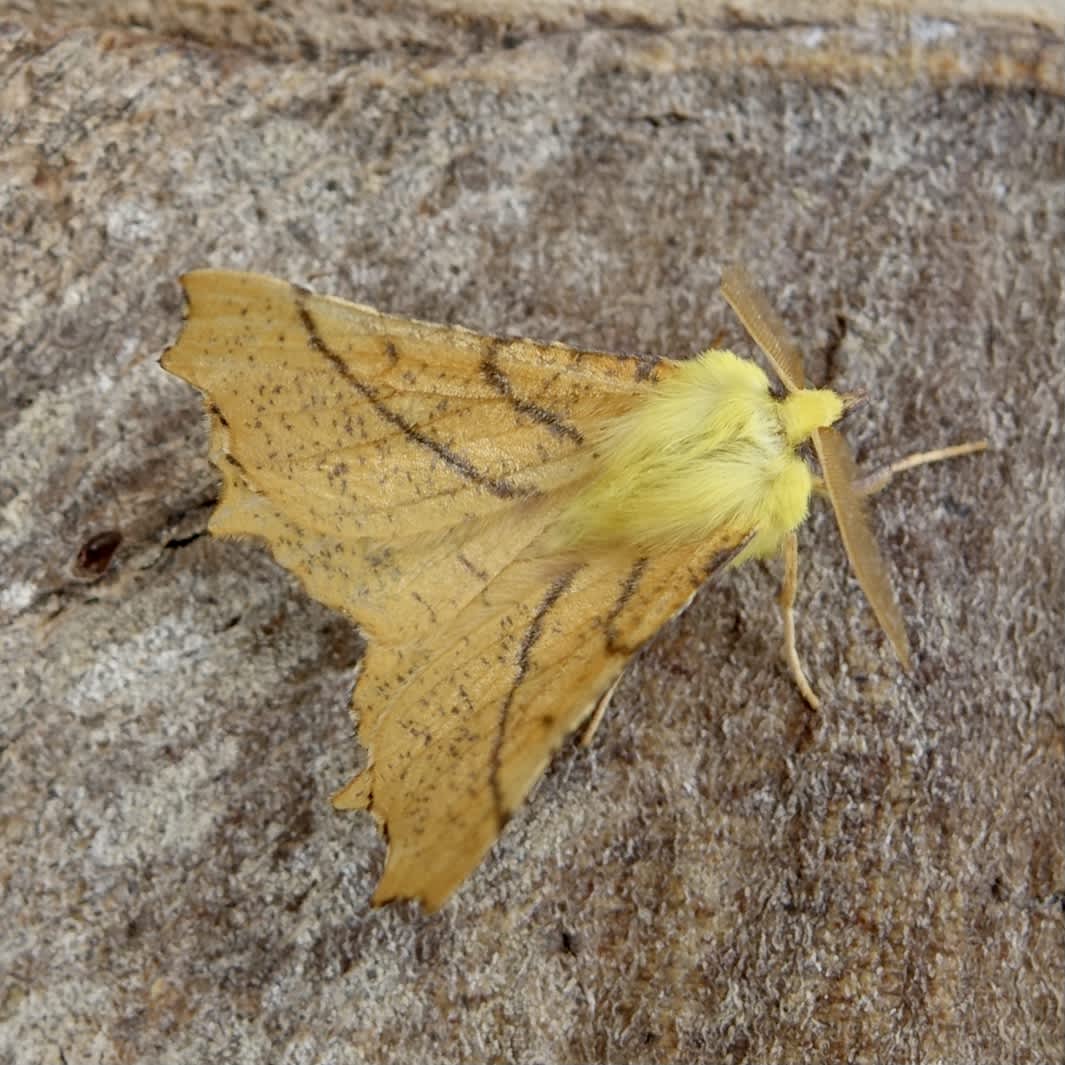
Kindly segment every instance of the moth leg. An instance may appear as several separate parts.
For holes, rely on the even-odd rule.
[[[779,600],[784,626],[784,645],[785,654],[791,674],[801,693],[813,710],[819,710],[820,703],[805,674],[797,651],[794,618],[794,606],[797,590],[798,542],[796,533],[792,532],[785,540],[783,549],[784,561],[784,577],[780,593]]]
[[[586,748],[590,746],[594,736],[604,716],[609,703],[620,679],[620,675],[599,698],[595,704],[591,715],[582,733],[580,740],[581,746]]]
[[[858,494],[864,498],[875,494],[885,488],[897,474],[916,467],[985,451],[988,445],[986,440],[979,440],[943,448],[911,454],[860,478],[855,484]],[[821,477],[815,477],[814,482],[814,490],[821,495],[827,494]]]

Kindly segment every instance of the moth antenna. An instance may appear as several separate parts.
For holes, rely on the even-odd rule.
[[[737,265],[729,265],[723,272],[721,286],[722,294],[771,364],[778,377],[791,393],[805,388],[805,378],[802,355],[790,337],[783,322],[757,284],[746,269]]]
[[[813,438],[826,488],[830,498],[847,555],[859,584],[904,668],[909,669],[910,663],[909,643],[900,610],[887,577],[886,568],[869,524],[858,487],[855,464],[845,440],[833,427],[816,429]]]

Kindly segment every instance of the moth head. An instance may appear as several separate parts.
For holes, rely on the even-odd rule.
[[[795,447],[809,439],[816,430],[830,426],[840,419],[846,409],[844,397],[829,389],[802,389],[786,396],[780,403],[780,416],[789,445]]]

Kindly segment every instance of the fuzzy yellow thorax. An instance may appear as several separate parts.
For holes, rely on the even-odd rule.
[[[813,476],[795,450],[816,428],[832,424],[843,411],[843,400],[831,390],[804,390],[780,399],[771,394],[768,376],[755,364],[728,351],[712,350],[675,367],[633,410],[605,424],[596,447],[599,469],[562,515],[557,529],[560,540],[572,546],[627,546],[650,552],[713,539],[737,544],[751,537],[739,559],[767,556],[778,550],[784,538],[806,518]]]

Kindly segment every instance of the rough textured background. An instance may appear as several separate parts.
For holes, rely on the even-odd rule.
[[[0,7],[0,432],[0,716],[0,1060],[22,1062],[732,1061],[1060,1062],[1064,1040],[1063,675],[1065,51],[1052,4],[1020,6],[1026,22],[980,2],[981,22],[866,12],[849,21],[762,20],[714,5],[562,4],[545,20],[516,2],[494,20],[481,4],[365,4],[357,17],[319,2],[299,21],[285,6],[129,3]],[[812,376],[870,390],[875,402],[847,428],[864,462],[987,433],[993,453],[909,475],[876,501],[876,518],[918,652],[915,673],[900,678],[850,578],[830,520],[820,513],[803,533],[800,641],[825,709],[811,716],[780,663],[776,567],[753,566],[706,592],[635,661],[591,750],[567,749],[479,872],[439,916],[365,905],[384,853],[369,817],[336,817],[326,799],[357,757],[344,703],[360,644],[348,624],[307,599],[256,545],[211,542],[202,534],[215,489],[198,397],[154,363],[180,324],[179,271],[204,264],[261,269],[399,312],[608,349],[685,354],[717,337],[749,350],[716,290],[723,263],[748,263],[807,346]]]

